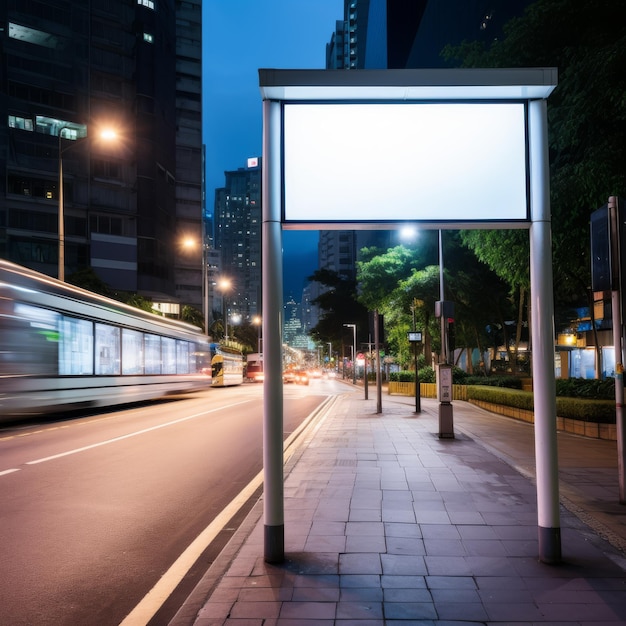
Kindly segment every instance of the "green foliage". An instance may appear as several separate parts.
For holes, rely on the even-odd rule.
[[[86,267],[78,270],[70,275],[66,277],[67,282],[74,285],[92,292],[108,297],[113,297],[113,292],[108,285],[96,273],[91,267]]]
[[[415,378],[415,371],[399,371],[397,372],[391,372],[389,377],[391,382],[414,382]]]
[[[409,249],[403,246],[397,246],[384,252],[379,250],[366,248],[361,251],[362,257],[370,260],[357,262],[357,273],[360,290],[359,300],[369,311],[380,310],[388,300],[390,295],[398,285],[398,282],[409,274],[416,261],[415,257]]]
[[[520,378],[513,376],[468,376],[463,384],[477,386],[475,385],[515,389],[522,389],[522,381]]]
[[[624,0],[538,0],[527,7],[524,15],[506,24],[504,37],[486,46],[480,43],[464,43],[457,47],[449,47],[443,52],[447,60],[465,67],[557,67],[559,84],[548,100],[551,201],[554,275],[559,278],[555,283],[555,302],[557,309],[576,302],[586,302],[586,292],[590,282],[589,237],[589,216],[592,211],[605,204],[609,195],[626,195],[626,94],[626,29],[615,27],[623,22]],[[468,245],[513,285],[524,278],[529,266],[524,262],[529,245],[522,240],[524,234],[512,235],[507,232],[485,235],[476,233],[465,237]]]
[[[567,418],[596,423],[615,423],[615,402],[608,400],[556,397],[556,412],[559,417]],[[467,391],[467,400],[476,400],[533,411],[533,392],[484,386],[468,386]]]
[[[436,374],[434,368],[427,366],[419,369],[419,377],[420,383],[436,383]]]
[[[344,277],[333,271],[325,269],[321,269],[314,272],[307,280],[320,283],[327,289],[311,302],[318,305],[323,312],[317,325],[311,329],[311,335],[315,341],[323,344],[330,342],[337,344],[341,343],[345,334],[349,331],[350,337],[346,343],[352,344],[352,330],[343,326],[346,323],[356,323],[359,334],[364,333],[368,328],[368,320],[367,309],[358,302],[356,281]]]
[[[598,399],[615,399],[615,383],[614,379],[610,378],[604,380],[590,379],[571,378],[569,379],[556,379],[556,393],[557,397],[583,398]]]
[[[79,270],[67,277],[67,282],[74,285],[95,293],[99,294],[148,312],[159,314],[153,308],[153,304],[151,300],[132,292],[118,291],[112,290],[107,283],[104,282],[90,266]]]
[[[610,400],[586,399],[578,399],[561,397],[557,397],[556,401],[557,409],[557,415],[561,417],[565,417],[587,422],[612,424],[616,422],[615,402]]]
[[[467,390],[467,396],[468,400],[478,400],[531,411],[533,410],[533,392],[501,388],[500,387],[482,386],[469,386]]]
[[[113,298],[139,309],[156,314],[160,314],[153,307],[153,302],[151,300],[132,292],[113,292]]]

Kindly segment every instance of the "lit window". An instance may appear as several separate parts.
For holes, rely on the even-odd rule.
[[[9,128],[14,128],[33,132],[33,123],[32,119],[28,118],[18,117],[20,116],[8,115],[8,124]]]
[[[46,32],[9,22],[9,37],[21,41],[45,47],[54,49],[59,47],[60,42],[58,37]]]
[[[148,43],[153,43],[154,38],[152,34],[143,32],[143,40]]]
[[[155,9],[155,4],[153,0],[137,0],[137,4],[141,6],[145,6],[146,7],[153,10]]]

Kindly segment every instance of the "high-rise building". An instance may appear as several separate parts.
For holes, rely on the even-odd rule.
[[[248,321],[261,312],[262,269],[261,260],[261,230],[262,226],[261,203],[261,157],[249,158],[246,166],[233,171],[225,171],[225,187],[215,190],[214,221],[214,238],[215,248],[221,252],[221,277],[230,281],[230,288],[224,295],[227,315],[240,314],[243,319]]]
[[[447,44],[458,44],[464,40],[478,40],[490,42],[501,36],[504,24],[513,17],[522,13],[531,0],[344,0],[344,19],[336,22],[336,27],[326,48],[327,69],[349,70],[372,69],[443,68],[449,63],[439,54]],[[331,269],[346,277],[354,277],[360,249],[373,246],[383,249],[396,245],[401,241],[393,231],[320,231],[319,268]],[[346,138],[351,130],[346,127]]]
[[[201,0],[112,0],[88,3],[81,0],[5,0],[0,6],[2,49],[0,82],[0,256],[56,277],[90,266],[112,289],[134,291],[159,301],[201,305],[201,257],[187,268],[177,266],[185,260],[178,254],[182,237],[192,232],[200,239],[202,232],[201,47]],[[98,133],[105,128],[115,130],[115,138],[105,142]]]

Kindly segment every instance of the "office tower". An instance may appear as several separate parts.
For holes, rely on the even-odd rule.
[[[221,255],[220,277],[230,281],[230,287],[224,293],[227,315],[240,314],[243,320],[249,321],[262,310],[261,295],[262,283],[261,258],[261,157],[249,158],[246,166],[233,171],[225,171],[225,187],[215,190],[214,220],[215,246]],[[216,287],[219,291],[219,278]]]
[[[105,2],[84,2],[80,0],[6,0],[0,7],[3,51],[0,86],[0,256],[54,276],[68,276],[81,268],[90,267],[114,290],[136,291],[155,300],[179,304],[177,254],[180,238],[191,228],[200,234],[202,169],[200,57],[201,0],[182,2],[171,0],[109,0]],[[115,138],[105,141],[99,133],[104,128],[115,130]],[[198,285],[201,272],[199,261],[195,268]]]
[[[511,18],[522,13],[531,0],[344,0],[344,20],[337,21],[335,30],[326,48],[327,69],[347,70],[372,69],[443,68],[448,64],[440,54],[446,44],[458,44],[464,40],[478,40],[489,42],[501,36],[503,25]],[[319,258],[320,268],[331,269],[347,277],[354,277],[361,248],[374,246],[385,250],[401,242],[395,231],[320,231]],[[346,141],[350,140],[350,128],[346,128]],[[381,220],[384,215],[384,207],[381,207]]]

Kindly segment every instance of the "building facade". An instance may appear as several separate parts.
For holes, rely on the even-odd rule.
[[[501,36],[504,24],[513,17],[522,13],[531,0],[344,0],[344,20],[337,20],[335,31],[326,47],[326,69],[354,70],[372,69],[443,68],[450,64],[440,53],[447,44],[458,44],[465,40],[491,42]],[[397,233],[390,231],[321,231],[319,245],[319,267],[339,272],[342,276],[355,278],[359,250],[365,247],[377,247],[385,250],[400,243]],[[349,138],[350,129],[346,128],[346,137]]]
[[[90,266],[112,289],[137,292],[156,301],[201,304],[201,295],[185,286],[201,284],[201,263],[195,263],[190,276],[181,276],[177,252],[180,239],[189,229],[201,235],[202,209],[201,75],[201,0],[111,0],[102,3],[77,0],[6,0],[0,7],[2,53],[0,76],[0,256],[48,274],[66,276]],[[102,129],[114,130],[114,137],[106,141],[99,135]]]
[[[217,291],[222,280],[227,280],[230,286],[224,292],[226,316],[240,315],[244,321],[251,321],[254,316],[260,314],[262,309],[261,293],[262,288],[261,241],[262,218],[261,157],[249,158],[246,166],[233,171],[225,171],[225,187],[215,190],[214,219],[214,237],[215,247],[221,254],[220,278],[215,281]]]

